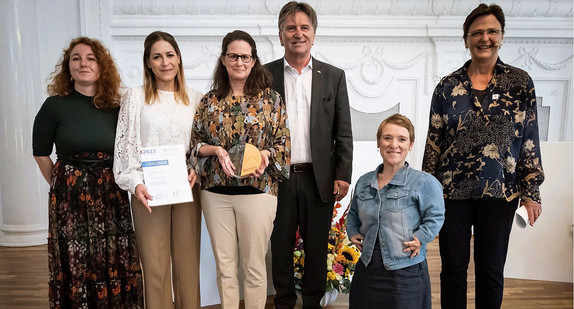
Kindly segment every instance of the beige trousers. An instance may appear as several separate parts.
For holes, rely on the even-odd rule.
[[[267,278],[265,258],[276,212],[277,204],[277,197],[267,194],[241,195],[225,195],[202,190],[201,195],[203,210],[216,262],[218,287],[223,309],[237,309],[239,305],[239,293],[238,270],[239,254],[241,255],[242,267],[245,274],[244,291],[245,309],[264,309],[267,297]]]
[[[193,189],[194,202],[153,207],[151,215],[136,197],[132,196],[132,210],[137,244],[143,270],[146,309],[195,309],[200,307],[199,273],[200,251],[201,216],[201,205],[199,201],[199,190],[197,184]],[[175,298],[175,305],[172,296],[172,279],[173,281],[173,294]]]

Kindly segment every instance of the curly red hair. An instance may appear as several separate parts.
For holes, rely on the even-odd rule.
[[[99,68],[100,76],[96,83],[96,92],[93,99],[94,106],[99,109],[111,109],[118,108],[120,104],[120,95],[121,79],[116,65],[109,51],[99,40],[82,36],[73,39],[70,43],[68,48],[63,50],[63,54],[50,76],[47,91],[49,95],[66,96],[74,91],[74,82],[71,77],[69,64],[72,49],[79,44],[85,44],[91,48],[97,60]]]

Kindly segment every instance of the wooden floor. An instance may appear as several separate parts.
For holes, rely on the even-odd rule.
[[[0,247],[0,309],[9,308],[28,309],[48,308],[47,293],[48,286],[47,247],[43,246],[15,248]],[[573,284],[568,283],[528,280],[506,279],[505,284],[504,299],[502,308],[538,309],[540,308],[569,309],[573,308]],[[432,288],[432,300],[434,308],[440,308],[440,289],[439,284],[440,258],[438,252],[438,241],[434,241],[429,246],[429,255],[428,259]],[[469,279],[468,308],[474,308],[474,281],[473,264],[469,270]],[[337,309],[348,308],[348,295],[340,294],[336,302],[326,308]],[[265,308],[273,308],[271,296]],[[213,309],[220,308],[220,306],[210,306],[205,308]],[[300,304],[295,308],[301,308]]]

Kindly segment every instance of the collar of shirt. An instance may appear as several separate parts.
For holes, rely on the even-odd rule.
[[[301,74],[294,68],[284,59],[284,82],[285,100],[291,139],[291,164],[306,163],[312,163],[310,135],[311,102],[312,88],[312,57],[308,64],[301,70]]]
[[[288,72],[294,74],[299,75],[298,71],[289,64],[285,58],[283,58],[284,62],[284,72]],[[313,66],[313,57],[311,57],[308,64],[302,69],[302,75],[308,68],[308,70],[312,70]]]

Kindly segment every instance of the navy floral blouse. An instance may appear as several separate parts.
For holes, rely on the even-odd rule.
[[[268,88],[255,95],[233,96],[218,98],[213,90],[203,96],[197,108],[192,130],[191,147],[192,151],[191,162],[195,167],[201,182],[201,189],[206,189],[218,186],[251,186],[271,195],[277,196],[278,190],[278,182],[289,178],[290,160],[290,136],[287,119],[287,114],[284,102],[279,93]],[[272,154],[269,160],[269,164],[263,175],[259,177],[249,177],[242,179],[227,176],[223,170],[216,155],[208,157],[203,161],[197,159],[197,152],[202,144],[206,144],[223,147],[226,151],[240,143],[251,143],[260,150],[269,150]]]
[[[535,88],[532,80],[527,72],[503,63],[498,59],[491,79],[484,93],[483,102],[479,102],[474,92],[467,71],[470,59],[464,66],[442,79],[434,91],[431,106],[429,127],[423,162],[423,170],[433,175],[442,183],[445,198],[458,200],[488,197],[501,198],[510,201],[518,197],[529,202],[541,203],[539,187],[544,179],[540,151]]]

